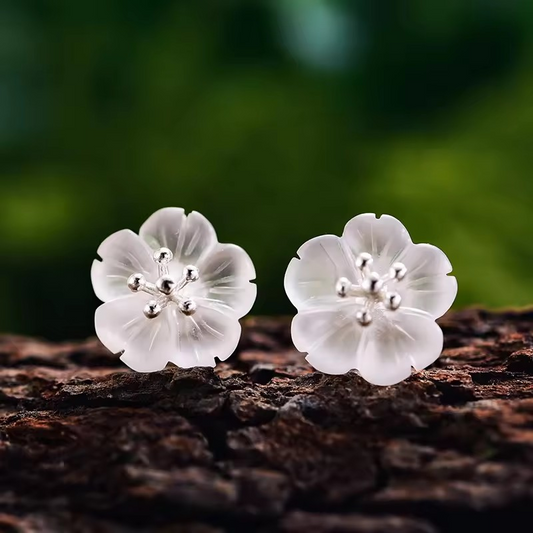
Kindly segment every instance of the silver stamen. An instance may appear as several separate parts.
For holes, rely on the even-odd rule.
[[[153,252],[153,259],[157,263],[158,267],[159,276],[155,284],[147,281],[141,273],[132,274],[127,281],[128,288],[133,292],[144,292],[154,297],[154,299],[149,301],[144,307],[143,312],[146,317],[150,319],[158,317],[166,306],[172,303],[176,304],[181,312],[188,316],[194,314],[197,309],[197,305],[195,301],[190,298],[179,294],[179,292],[190,283],[197,281],[200,277],[198,268],[193,265],[188,265],[183,268],[183,277],[178,282],[169,273],[169,269],[168,265],[173,258],[173,253],[167,248],[163,247]]]
[[[371,324],[373,320],[372,314],[375,308],[396,311],[401,305],[402,299],[400,294],[395,291],[390,291],[387,285],[390,282],[399,282],[407,275],[407,267],[402,262],[395,262],[389,270],[388,274],[382,276],[377,272],[370,270],[373,263],[373,257],[368,253],[365,252],[358,255],[355,262],[356,268],[361,271],[360,284],[352,284],[348,278],[342,277],[336,282],[335,289],[337,296],[343,298],[350,296],[358,299],[362,299],[363,308],[356,313],[356,320],[362,326],[367,326]]]

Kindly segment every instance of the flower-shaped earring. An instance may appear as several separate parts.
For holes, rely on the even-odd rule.
[[[341,237],[326,235],[314,238],[303,244],[289,264],[285,277],[285,289],[289,298],[298,311],[292,323],[292,337],[297,350],[308,353],[307,359],[312,366],[325,373],[341,374],[355,368],[365,380],[378,385],[393,385],[403,380],[411,374],[411,367],[420,370],[434,362],[441,354],[443,343],[442,331],[435,321],[449,309],[457,295],[457,282],[454,276],[447,276],[453,268],[442,250],[428,244],[414,244],[404,226],[396,219],[387,215],[378,218],[373,214],[360,214],[348,222]]]
[[[214,228],[205,217],[195,211],[186,216],[182,208],[165,208],[156,212],[143,224],[138,235],[127,229],[114,233],[101,244],[97,252],[103,261],[93,261],[91,276],[96,296],[104,302],[95,312],[96,332],[102,343],[113,353],[123,352],[121,360],[136,371],[149,372],[163,369],[169,361],[185,368],[196,366],[215,366],[215,356],[224,361],[234,352],[241,334],[239,319],[249,312],[256,298],[256,285],[249,282],[255,278],[254,264],[244,250],[234,244],[218,244]]]

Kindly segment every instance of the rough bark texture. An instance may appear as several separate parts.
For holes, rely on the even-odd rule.
[[[226,531],[401,533],[490,532],[519,525],[520,532],[533,530],[533,312],[490,313],[472,310],[450,315],[441,321],[446,337],[444,354],[433,367],[392,388],[371,387],[354,373],[331,377],[313,371],[291,346],[288,319],[247,320],[238,353],[215,369],[170,369],[154,374],[133,374],[95,340],[60,345],[9,336],[0,337],[0,532],[74,532],[186,531],[208,533]]]

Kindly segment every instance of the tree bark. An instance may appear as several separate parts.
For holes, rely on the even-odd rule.
[[[228,531],[399,533],[496,532],[513,527],[530,532],[533,520],[533,311],[493,313],[470,310],[449,315],[440,321],[445,333],[445,353],[430,369],[418,373],[396,387],[372,387],[353,372],[338,377],[314,372],[291,344],[289,319],[254,318],[244,322],[243,337],[236,355],[215,368],[178,369],[174,367],[152,374],[134,374],[95,340],[58,344],[11,336],[0,337],[0,532],[76,532],[185,531],[210,533]]]

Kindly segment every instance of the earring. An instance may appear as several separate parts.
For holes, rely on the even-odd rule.
[[[326,235],[313,238],[302,245],[288,266],[284,281],[286,294],[299,313],[293,319],[291,331],[294,344],[299,351],[308,353],[307,360],[316,369],[329,374],[341,374],[355,368],[365,380],[377,385],[393,385],[403,380],[411,374],[411,366],[420,371],[434,362],[441,353],[443,345],[443,333],[435,321],[450,308],[457,294],[457,280],[448,274],[453,270],[449,260],[441,250],[429,244],[414,244],[402,223],[395,218],[387,215],[378,218],[373,214],[360,214],[348,222],[341,237]]]
[[[141,227],[138,235],[127,229],[116,232],[103,241],[97,252],[103,261],[94,260],[91,272],[93,287],[98,298],[104,302],[95,312],[96,333],[103,344],[114,353],[123,352],[120,359],[134,370],[144,372],[161,371],[169,361],[181,367],[215,366],[215,357],[225,361],[234,351],[240,338],[241,328],[238,320],[249,312],[256,298],[256,285],[249,282],[255,278],[255,268],[250,258],[242,248],[232,244],[219,244],[214,228],[204,216],[194,211],[187,216],[182,208],[164,208],[154,213]]]

